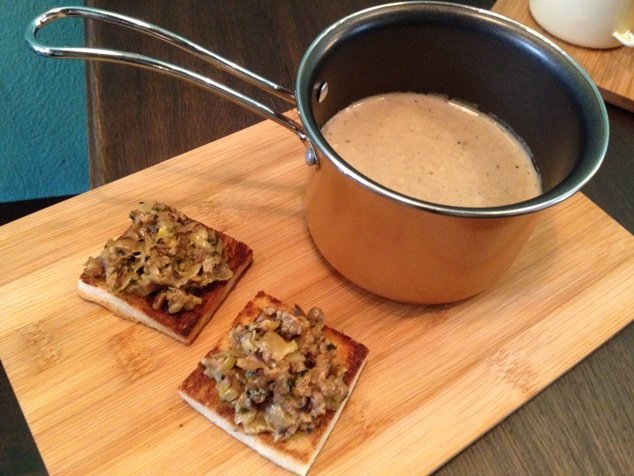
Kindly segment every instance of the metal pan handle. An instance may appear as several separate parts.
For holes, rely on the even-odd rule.
[[[29,47],[42,56],[67,59],[84,59],[127,64],[155,71],[180,78],[209,90],[225,98],[283,126],[295,133],[308,149],[313,152],[302,124],[239,92],[216,81],[182,67],[140,54],[103,48],[75,47],[56,47],[44,44],[37,40],[37,33],[46,25],[60,19],[70,17],[79,17],[116,24],[157,38],[199,57],[216,67],[294,105],[296,104],[293,91],[276,84],[226,59],[179,35],[147,22],[113,12],[87,7],[76,6],[54,8],[40,15],[30,22],[25,33],[25,39]]]

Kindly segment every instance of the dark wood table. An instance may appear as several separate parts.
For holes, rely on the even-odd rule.
[[[634,326],[630,325],[540,394],[442,467],[438,474],[634,474]],[[214,140],[261,120],[258,116],[187,83],[136,68],[99,63],[87,67],[87,87],[91,180],[93,186],[98,186]],[[314,37],[325,27],[340,17],[364,7],[385,2],[354,0],[235,0],[150,0],[130,2],[125,0],[85,0],[87,4],[136,16],[171,29],[284,86],[292,86],[301,55]],[[634,226],[634,115],[608,105],[611,130],[610,144],[604,166],[583,192],[632,233]],[[41,474],[46,472],[3,369],[0,378],[0,474]],[[89,44],[139,51],[212,74],[209,67],[144,36],[107,26],[87,25],[86,37]],[[1,205],[0,214],[3,223],[56,201],[52,199]],[[286,103],[265,98],[267,103],[279,109],[289,109]],[[466,3],[488,8],[495,2],[474,0]],[[240,83],[226,78],[227,84],[240,88]],[[261,97],[249,87],[244,92]]]

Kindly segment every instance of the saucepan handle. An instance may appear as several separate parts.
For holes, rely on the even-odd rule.
[[[310,151],[311,148],[302,124],[239,92],[223,84],[202,75],[179,66],[140,54],[103,48],[77,47],[58,47],[44,44],[37,39],[37,34],[44,26],[62,18],[73,17],[87,18],[92,20],[108,22],[152,36],[201,58],[216,67],[294,105],[296,104],[294,92],[270,81],[179,35],[147,22],[117,13],[89,7],[74,6],[54,8],[40,15],[30,22],[25,33],[25,39],[29,47],[42,56],[67,59],[84,59],[127,64],[159,72],[183,79],[213,92],[266,118],[270,119],[294,132]]]

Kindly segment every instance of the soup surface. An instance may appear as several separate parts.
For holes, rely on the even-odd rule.
[[[367,98],[355,103],[336,114],[322,128],[323,135],[338,155],[365,176],[399,193],[423,200],[441,204],[468,207],[488,207],[514,203],[534,197],[541,193],[541,180],[528,151],[520,140],[511,132],[489,116],[470,107],[442,96],[414,93],[389,93]]]

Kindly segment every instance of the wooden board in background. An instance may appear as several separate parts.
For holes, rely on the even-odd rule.
[[[290,132],[270,122],[265,122],[2,227],[0,245],[0,356],[49,472],[54,473],[146,473],[158,471],[183,474],[281,474],[285,473],[212,425],[177,397],[177,386],[218,339],[245,303],[261,289],[286,301],[308,307],[319,304],[325,310],[328,323],[369,346],[369,360],[339,422],[314,465],[312,474],[421,473],[432,471],[477,438],[632,321],[634,274],[634,238],[581,193],[547,213],[515,264],[497,287],[463,303],[441,306],[414,306],[390,302],[367,293],[346,282],[321,259],[307,233],[302,214],[303,186],[306,172],[301,144]],[[97,254],[107,239],[116,236],[128,226],[127,213],[142,199],[157,199],[172,204],[194,218],[221,229],[254,247],[254,264],[192,346],[187,347],[149,329],[116,318],[98,306],[79,299],[75,284],[87,256]]]
[[[607,102],[630,111],[634,112],[634,49],[623,47],[608,49],[591,49],[577,46],[566,42],[555,37],[544,30],[533,18],[529,9],[528,0],[498,0],[491,10],[513,19],[543,34],[552,40],[569,54],[586,70],[601,92],[603,99]]]

